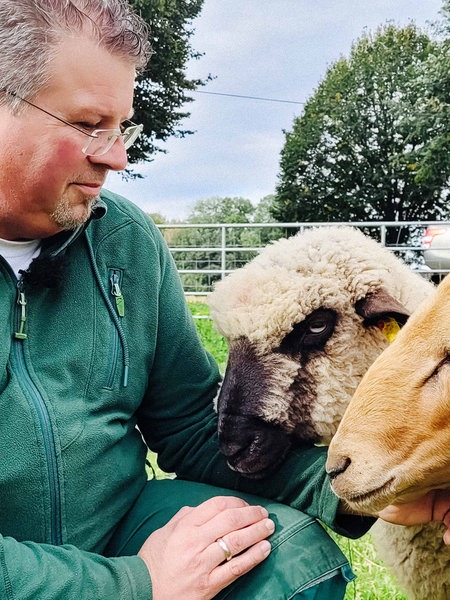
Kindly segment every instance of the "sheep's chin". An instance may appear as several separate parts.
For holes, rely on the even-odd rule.
[[[392,477],[383,484],[378,487],[368,491],[358,493],[341,495],[342,494],[337,494],[346,505],[352,510],[357,512],[373,514],[385,508],[394,501],[397,497],[395,490],[395,477]]]

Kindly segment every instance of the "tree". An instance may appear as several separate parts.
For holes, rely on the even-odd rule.
[[[444,37],[436,52],[431,53],[425,62],[419,65],[417,77],[414,83],[415,87],[421,89],[416,107],[416,112],[407,124],[410,132],[409,139],[418,139],[423,141],[422,146],[418,145],[416,153],[409,160],[416,165],[415,174],[415,181],[423,187],[427,186],[432,194],[435,190],[442,190],[441,199],[445,201],[436,204],[436,213],[435,218],[448,218],[448,186],[450,170],[450,107],[449,103],[450,87],[450,0],[446,0],[441,12],[445,19],[440,23],[436,24],[436,31]]]
[[[273,216],[271,212],[273,203],[276,197],[272,194],[269,194],[262,198],[255,207],[253,214],[253,222],[258,223],[269,223],[274,221]]]
[[[264,247],[271,241],[273,241],[285,236],[285,233],[283,229],[279,227],[267,227],[263,228],[249,228],[241,232],[241,237],[240,239],[243,246],[252,247]],[[262,198],[254,208],[251,220],[252,223],[268,223],[275,222],[271,212],[275,196],[271,194]]]
[[[206,228],[199,227],[170,229],[170,244],[172,249],[178,246],[179,250],[173,250],[173,255],[180,273],[186,291],[209,291],[213,283],[221,278],[223,271],[233,270],[244,265],[257,254],[257,249],[272,240],[283,236],[281,228],[275,227],[268,230],[251,227],[225,228],[216,227]],[[262,222],[269,218],[269,207],[274,197],[268,195],[255,207],[250,200],[240,197],[213,197],[196,202],[187,220],[191,224],[241,224]],[[227,253],[222,254],[222,235],[226,236]],[[183,273],[183,269],[210,271],[201,273]]]
[[[172,227],[163,233],[171,248],[185,291],[207,292],[221,278],[223,273],[243,266],[258,254],[259,249],[271,241],[285,236],[285,232],[274,222],[274,227],[266,228],[244,226],[248,224],[264,223],[274,221],[269,212],[274,197],[270,195],[265,197],[255,206],[247,199],[240,197],[213,197],[196,202],[187,220],[193,227]],[[219,227],[219,225],[240,224],[243,227]],[[223,252],[222,235],[226,235],[225,244],[227,251]],[[198,273],[184,273],[183,270],[198,270]],[[204,223],[216,226],[207,228],[201,227]]]
[[[194,206],[188,218],[188,222],[193,223],[248,223],[255,209],[250,200],[240,197],[213,197],[206,199],[197,201]]]
[[[390,25],[378,29],[375,35],[367,34],[353,45],[349,59],[342,58],[331,67],[315,93],[306,104],[302,116],[295,119],[292,132],[285,132],[286,140],[281,155],[281,173],[272,212],[278,221],[341,221],[378,220],[397,221],[436,218],[447,203],[446,181],[450,172],[448,164],[443,168],[443,177],[432,179],[421,169],[425,146],[435,139],[437,130],[416,127],[426,93],[419,77],[429,60],[441,55],[441,46],[412,25],[399,29]]]
[[[221,252],[223,230],[219,227],[207,228],[181,228],[174,231],[171,245],[180,247],[180,250],[173,253],[177,266],[179,270],[188,269],[208,270],[212,273],[185,274],[181,272],[181,276],[185,290],[194,290],[198,291],[209,290],[214,282],[220,279],[223,269],[232,269],[245,263],[249,257],[249,252],[234,251],[223,256]],[[200,200],[196,202],[187,220],[190,224],[207,224],[248,223],[255,209],[249,200],[238,197],[213,197],[204,200]],[[227,246],[242,247],[241,238],[243,229],[234,230],[224,231],[227,236]],[[206,247],[218,249],[214,252],[201,250]]]
[[[138,76],[136,85],[134,106],[135,110],[134,121],[144,124],[144,132],[129,151],[130,163],[147,160],[155,153],[163,151],[157,143],[167,140],[171,136],[183,137],[194,132],[182,128],[180,122],[190,114],[181,108],[194,99],[187,94],[209,80],[187,79],[185,72],[187,62],[192,59],[197,59],[202,55],[191,48],[190,39],[194,31],[192,21],[201,11],[203,0],[129,0],[135,9],[151,27],[151,41],[154,52],[144,73]]]
[[[166,222],[166,220],[164,216],[160,213],[148,213],[151,218],[155,224],[162,224]]]

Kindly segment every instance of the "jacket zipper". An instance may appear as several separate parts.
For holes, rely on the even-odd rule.
[[[22,290],[20,285],[18,283],[18,294],[17,303],[20,307],[20,318],[18,331],[16,331],[14,335],[15,339],[22,340],[27,339],[27,335],[24,330],[25,329],[26,315],[26,299],[25,294]]]
[[[125,313],[125,307],[123,295],[121,290],[122,274],[120,270],[116,269],[110,269],[109,273],[110,293],[113,298],[117,314],[121,319]],[[118,332],[114,323],[113,325],[112,342],[112,351],[110,367],[105,386],[108,389],[112,388],[116,371],[119,355],[120,341]]]
[[[34,407],[37,414],[44,444],[48,474],[51,509],[51,520],[50,543],[54,545],[62,545],[61,508],[61,496],[59,483],[57,459],[54,434],[48,409],[39,391],[31,377],[26,364],[24,343],[28,336],[24,330],[26,319],[26,299],[20,279],[17,285],[18,292],[16,313],[19,326],[18,330],[14,335],[15,340],[12,347],[14,361],[17,366],[19,379]]]
[[[122,293],[120,286],[122,277],[122,272],[116,269],[112,269],[110,272],[111,293],[114,297],[117,311],[119,317],[124,317],[125,311],[124,299]]]

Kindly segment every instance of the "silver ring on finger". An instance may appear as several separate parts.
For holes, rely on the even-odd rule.
[[[220,547],[223,551],[224,552],[225,560],[228,561],[232,558],[232,554],[229,549],[226,543],[225,542],[222,538],[219,538],[216,540]]]

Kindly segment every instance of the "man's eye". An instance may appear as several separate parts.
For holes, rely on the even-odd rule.
[[[97,124],[95,124],[87,122],[79,122],[75,123],[75,125],[80,128],[89,131],[91,131],[97,128]]]

